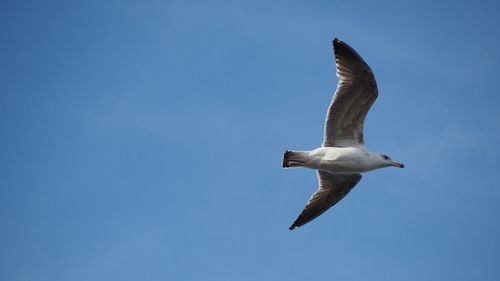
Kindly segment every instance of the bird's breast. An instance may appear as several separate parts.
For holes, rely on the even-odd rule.
[[[331,147],[324,151],[324,153],[319,161],[319,165],[318,169],[333,173],[360,173],[369,170],[366,164],[366,160],[367,154],[363,149],[353,147],[339,148],[335,147]]]

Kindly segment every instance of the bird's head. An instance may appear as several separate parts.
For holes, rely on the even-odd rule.
[[[384,166],[389,167],[387,166],[392,166],[400,168],[404,168],[405,167],[403,163],[399,163],[392,160],[389,156],[383,154],[379,154],[381,163],[383,163]]]

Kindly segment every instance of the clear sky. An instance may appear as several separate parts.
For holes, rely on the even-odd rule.
[[[91,1],[1,1],[0,8],[0,277],[1,281],[174,280],[500,280],[500,186],[496,178],[500,168],[500,102],[498,86],[500,79],[500,5],[491,1]],[[315,171],[302,169],[282,170],[281,162],[284,149],[313,149],[321,144],[324,117],[337,81],[330,42],[335,36],[353,46],[370,64],[378,81],[380,96],[367,117],[365,137],[368,147],[406,164],[406,169],[387,168],[367,174],[344,200],[308,225],[291,232],[287,230],[317,186]]]

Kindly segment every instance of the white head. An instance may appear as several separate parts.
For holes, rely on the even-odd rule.
[[[392,160],[389,156],[382,154],[378,154],[377,157],[379,159],[377,159],[381,166],[384,167],[392,166],[400,168],[404,168],[405,167],[403,163],[399,163]]]

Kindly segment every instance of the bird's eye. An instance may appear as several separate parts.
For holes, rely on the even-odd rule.
[[[382,156],[385,160],[389,160],[390,158],[386,155],[382,155]]]

